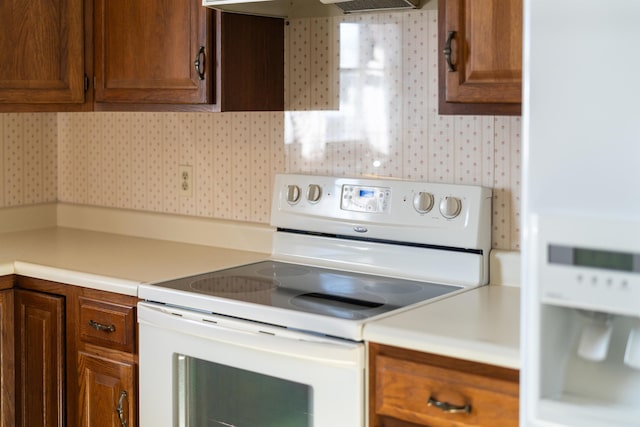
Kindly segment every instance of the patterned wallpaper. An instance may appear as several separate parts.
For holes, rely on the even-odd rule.
[[[265,223],[269,221],[271,187],[274,173],[287,172],[358,176],[375,175],[440,182],[486,185],[494,188],[493,248],[519,250],[520,224],[520,117],[444,116],[437,115],[437,11],[430,10],[412,12],[355,15],[348,17],[294,19],[286,28],[286,113],[102,113],[0,114],[0,180],[3,184],[0,206],[12,206],[55,200],[74,203]],[[185,164],[193,167],[194,189],[190,197],[179,196],[179,166]]]
[[[11,114],[0,114],[0,207],[9,207],[56,201],[57,194],[57,118],[55,113],[37,114]]]

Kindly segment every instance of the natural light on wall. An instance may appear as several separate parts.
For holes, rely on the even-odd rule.
[[[401,90],[398,86],[402,79],[397,75],[400,69],[402,47],[398,45],[400,28],[397,24],[363,19],[356,22],[342,22],[330,28],[336,28],[340,34],[336,36],[336,47],[339,53],[336,62],[340,66],[328,71],[335,74],[339,71],[339,76],[331,76],[339,81],[337,110],[320,110],[312,107],[311,111],[288,110],[285,119],[285,144],[290,145],[298,144],[299,153],[307,162],[326,161],[334,147],[349,145],[358,146],[361,153],[364,147],[367,159],[363,159],[368,165],[369,172],[383,164],[389,153],[390,147],[390,122],[396,112],[392,111],[393,98]]]

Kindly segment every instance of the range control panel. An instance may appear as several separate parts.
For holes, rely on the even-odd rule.
[[[342,190],[341,202],[340,207],[344,210],[348,210],[356,212],[360,212],[383,213],[388,212],[391,199],[391,189],[386,187],[378,187],[354,185],[343,185]]]
[[[480,244],[490,246],[491,190],[485,187],[434,183],[404,180],[369,178],[350,178],[292,174],[276,175],[272,207],[271,224],[277,227],[322,233],[364,236],[374,238],[439,245],[473,248]]]
[[[372,213],[388,213],[391,201],[391,188],[343,184],[342,186],[340,208],[348,211]],[[293,206],[304,200],[303,193],[307,202],[311,204],[319,203],[323,195],[323,187],[318,184],[309,184],[305,191],[297,184],[288,184],[286,191],[286,200],[289,205]],[[452,195],[445,195],[439,200],[438,208],[443,218],[452,219],[460,215],[462,211],[462,198]],[[411,194],[412,206],[418,214],[427,214],[434,208],[434,193],[426,191],[418,191]]]

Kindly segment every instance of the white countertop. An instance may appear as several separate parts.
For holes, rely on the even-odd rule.
[[[137,295],[137,286],[142,283],[153,283],[257,261],[266,258],[270,254],[175,242],[74,229],[56,227],[0,234],[0,274],[17,274],[130,295]]]
[[[489,285],[467,291],[460,294],[369,323],[364,327],[364,339],[369,341],[467,360],[510,368],[519,369],[519,350],[520,288],[511,286]]]

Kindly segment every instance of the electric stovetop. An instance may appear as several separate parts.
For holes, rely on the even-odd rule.
[[[311,266],[269,260],[232,268],[198,275],[157,284],[155,286],[196,294],[203,297],[212,297],[235,301],[240,304],[248,303],[344,319],[360,320],[434,298],[461,289],[460,286],[446,285],[343,271]]]

